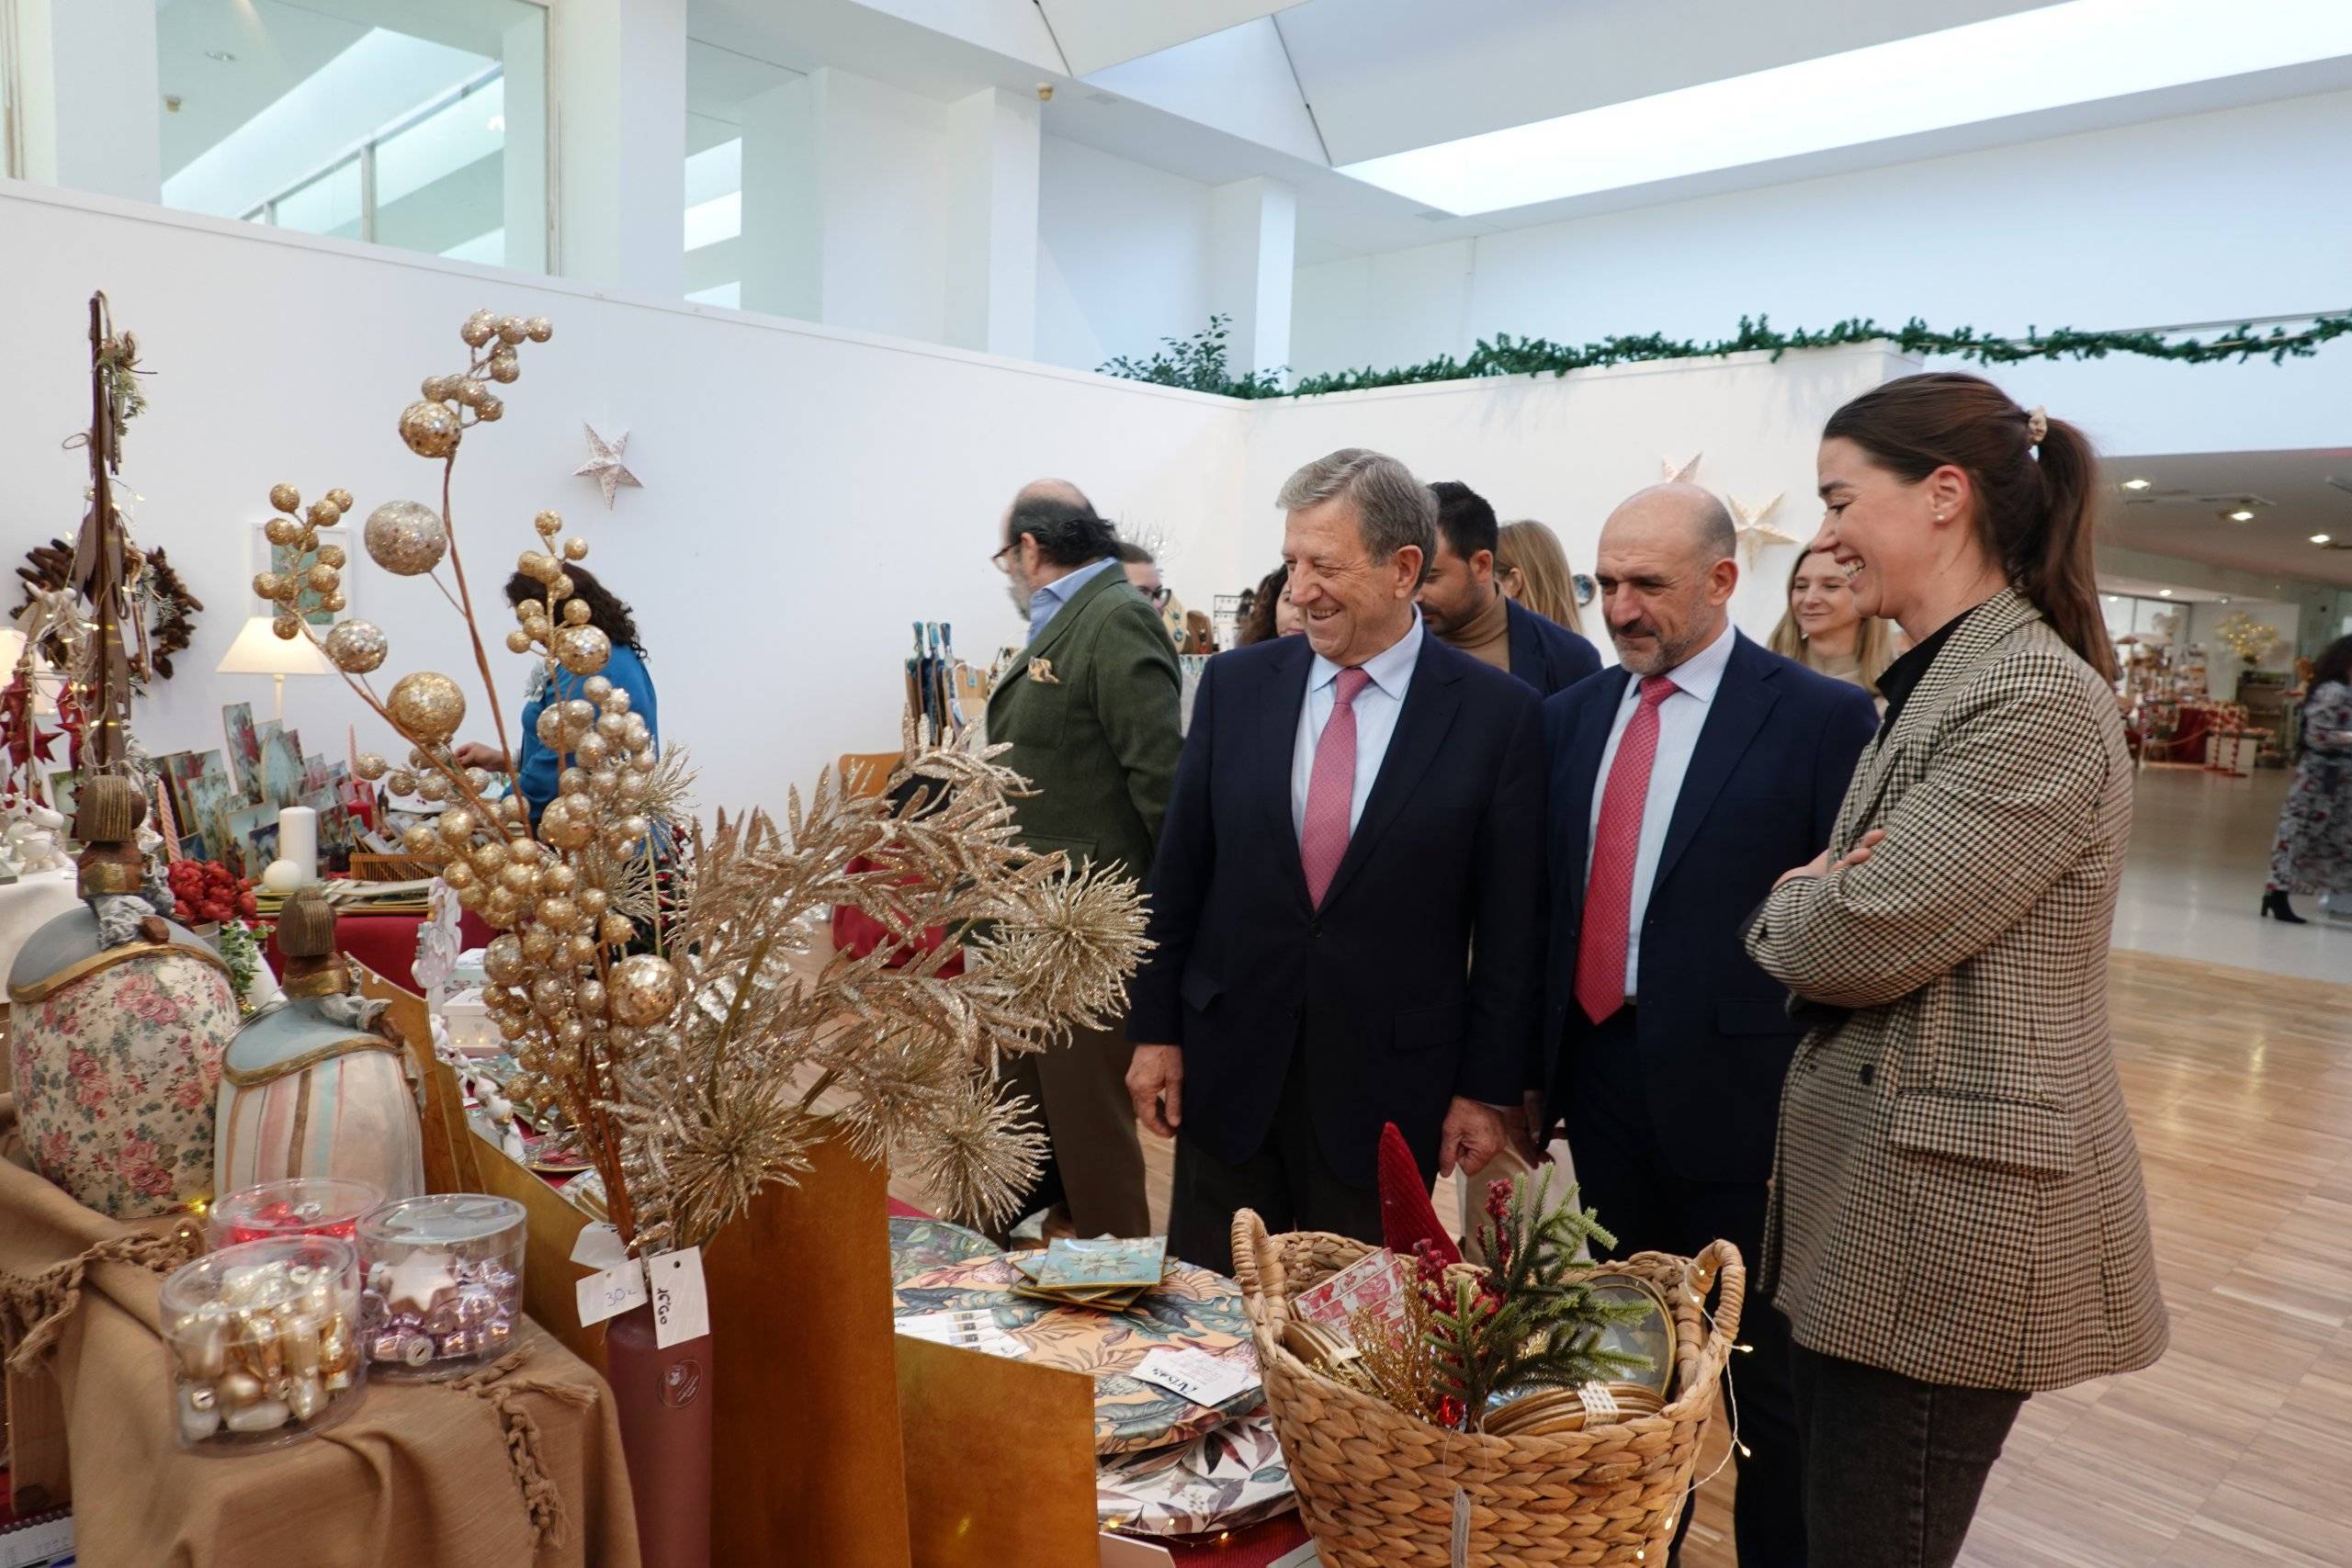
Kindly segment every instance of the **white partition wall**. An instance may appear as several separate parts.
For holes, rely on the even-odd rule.
[[[85,302],[93,287],[107,289],[118,322],[139,335],[151,405],[124,443],[140,541],[163,547],[206,607],[177,675],[139,704],[137,728],[151,751],[219,746],[221,701],[271,702],[268,680],[212,674],[255,602],[247,587],[270,485],[283,479],[311,498],[340,485],[366,510],[397,496],[435,501],[440,468],[406,451],[394,423],[425,375],[462,367],[458,324],[476,306],[554,319],[553,341],[526,347],[503,422],[470,432],[457,468],[456,519],[476,594],[496,595],[541,508],[555,507],[594,547],[589,563],[635,605],[662,695],[662,728],[696,755],[705,804],[775,803],[839,753],[897,745],[899,668],[915,617],[952,622],[960,650],[978,660],[1025,634],[989,561],[1002,505],[1025,479],[1061,473],[1086,486],[1107,514],[1148,520],[1182,546],[1174,581],[1195,601],[1256,570],[1225,544],[1246,445],[1249,405],[1013,361],[711,310],[603,297],[577,287],[0,181],[0,255],[6,255],[10,299],[0,318],[1,539],[9,557],[79,525],[85,457],[59,446],[89,418]],[[465,682],[474,715],[464,733],[488,737],[480,682],[455,616],[429,585],[384,574],[355,545],[351,611],[380,623],[394,644],[389,671],[435,667]],[[391,739],[331,677],[288,680],[286,714],[310,750],[340,754],[345,725],[357,720],[363,748]],[[572,472],[588,456],[582,423],[630,436],[626,460],[643,482],[607,513],[594,484]],[[528,665],[492,642],[492,663],[511,723]]]
[[[1752,506],[1781,497],[1767,522],[1798,539],[1809,538],[1818,524],[1815,461],[1819,430],[1836,407],[1871,386],[1917,368],[1913,362],[1877,347],[1789,355],[1777,361],[1764,354],[1630,366],[1552,378],[1446,383],[1259,404],[1245,471],[1247,559],[1268,570],[1279,558],[1281,521],[1272,505],[1283,479],[1296,467],[1337,446],[1367,446],[1388,451],[1427,480],[1459,479],[1489,499],[1503,520],[1532,516],[1559,534],[1575,570],[1590,572],[1600,524],[1618,501],[1662,478],[1662,465],[1700,459],[1693,481]],[[1777,621],[1794,546],[1761,549],[1733,601],[1741,629],[1761,639]],[[1586,628],[1613,662],[1596,621]]]

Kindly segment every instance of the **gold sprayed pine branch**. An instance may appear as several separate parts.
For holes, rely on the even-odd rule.
[[[305,510],[291,485],[276,486],[268,537],[319,558],[302,575],[265,572],[254,587],[277,606],[277,632],[314,640],[361,699],[413,747],[399,771],[372,752],[357,759],[360,776],[447,807],[402,842],[499,932],[486,950],[484,1002],[523,1069],[514,1098],[559,1107],[604,1180],[613,1224],[640,1254],[706,1242],[769,1183],[797,1180],[815,1140],[842,1134],[861,1152],[902,1161],[959,1217],[1000,1217],[1033,1178],[1043,1151],[1025,1103],[998,1096],[994,1070],[1002,1057],[1045,1048],[1114,1010],[1147,944],[1136,884],[1022,848],[1010,806],[1026,782],[973,752],[921,750],[900,773],[924,782],[904,804],[843,794],[828,774],[805,810],[796,789],[781,825],[760,810],[694,829],[665,871],[657,908],[653,851],[687,815],[682,753],[657,754],[649,725],[602,673],[612,651],[565,570],[589,553],[548,511],[517,567],[547,589],[521,604],[504,645],[577,678],[579,695],[545,703],[535,733],[568,763],[535,829],[517,786],[492,803],[485,772],[458,766],[449,747],[467,708],[458,682],[432,670],[401,673],[380,698],[369,681],[390,655],[378,626],[346,619],[320,638],[293,605],[305,588],[340,609],[342,560],[316,536],[354,507],[347,492],[334,491]],[[362,532],[369,557],[396,576],[430,576],[465,621],[502,744],[512,757],[450,509],[452,473],[464,432],[503,412],[492,386],[517,379],[521,343],[548,341],[548,322],[475,311],[460,333],[472,355],[462,374],[430,377],[398,422],[405,444],[443,466],[441,506],[398,499],[373,509]],[[889,950],[812,964],[817,925],[841,903],[861,908],[910,939],[933,928],[949,933],[938,948],[895,966]],[[630,953],[643,921],[658,951]],[[435,575],[446,558],[455,592]],[[940,972],[960,952],[962,974]]]

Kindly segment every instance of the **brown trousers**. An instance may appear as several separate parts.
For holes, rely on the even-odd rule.
[[[1057,1201],[1066,1203],[1077,1235],[1145,1236],[1150,1234],[1143,1160],[1137,1126],[1124,1079],[1133,1053],[1120,1018],[1106,1031],[1078,1031],[1068,1043],[1004,1063],[1000,1082],[1041,1108],[1050,1150],[1038,1181],[1014,1219]]]

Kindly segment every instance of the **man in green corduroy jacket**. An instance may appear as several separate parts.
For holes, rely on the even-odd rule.
[[[1066,852],[1072,863],[1119,866],[1140,884],[1148,879],[1180,751],[1180,673],[1172,644],[1156,611],[1119,567],[1114,532],[1074,486],[1049,479],[1024,487],[1005,513],[995,559],[1029,628],[1028,643],[989,696],[987,737],[1012,748],[1000,761],[1028,779],[1037,794],[1014,802],[1021,838],[1035,850]],[[1080,1031],[1070,1043],[1008,1063],[1005,1079],[1042,1108],[1050,1147],[1047,1165],[1023,1213],[1061,1201],[1079,1236],[1149,1235],[1141,1149],[1125,1077],[1131,1054],[1121,1017],[1101,1031]]]

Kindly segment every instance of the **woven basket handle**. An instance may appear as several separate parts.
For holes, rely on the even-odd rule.
[[[1243,1208],[1235,1214],[1231,1231],[1231,1245],[1236,1281],[1240,1285],[1245,1301],[1255,1298],[1263,1302],[1270,1323],[1288,1317],[1285,1269],[1265,1224],[1253,1210]]]
[[[1713,1314],[1714,1335],[1729,1344],[1736,1343],[1743,1312],[1747,1271],[1738,1248],[1729,1241],[1718,1239],[1709,1244],[1693,1260],[1691,1285],[1703,1301],[1709,1281],[1720,1281],[1721,1300]]]

